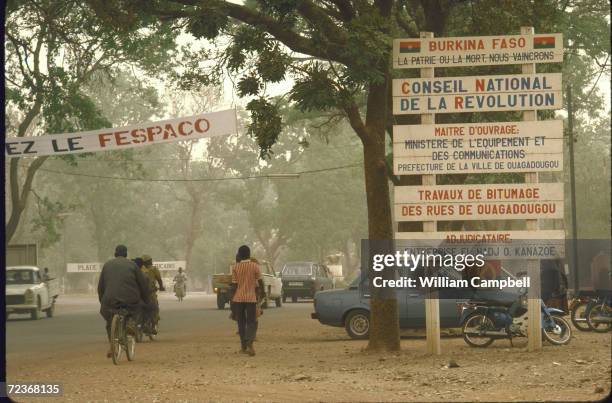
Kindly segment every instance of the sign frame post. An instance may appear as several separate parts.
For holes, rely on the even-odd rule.
[[[426,350],[428,354],[435,355],[440,355],[441,353],[439,300],[437,292],[433,289],[427,288],[425,298],[426,343]],[[422,186],[436,186],[436,175],[428,175],[422,175]],[[423,224],[423,232],[437,232],[437,221],[425,221]],[[435,114],[420,114],[421,124],[435,124]],[[431,78],[435,77],[434,67],[420,69],[420,78]],[[420,38],[434,38],[434,32],[420,32]]]
[[[527,262],[527,271],[531,281],[528,293],[528,322],[527,326],[528,340],[528,351],[542,350],[541,321],[540,274],[540,262],[538,258]],[[529,63],[521,65],[522,74],[536,74],[536,63]],[[537,110],[529,110],[523,112],[523,121],[537,121]],[[539,183],[539,176],[537,172],[525,173],[525,183]],[[536,219],[526,221],[526,226],[528,231],[537,231],[539,228],[539,221]],[[520,30],[522,35],[535,35],[534,27],[523,26]]]

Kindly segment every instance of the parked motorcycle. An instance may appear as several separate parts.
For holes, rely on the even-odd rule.
[[[586,311],[586,321],[589,329],[599,333],[604,333],[609,331],[612,327],[612,296],[606,296],[597,299],[589,304]]]
[[[587,321],[586,314],[588,310],[593,304],[597,302],[596,296],[591,292],[580,291],[573,299],[571,303],[569,308],[571,321],[576,328],[581,331],[589,331],[592,329],[588,326]]]
[[[497,301],[469,301],[463,304],[461,314],[462,332],[466,343],[473,347],[486,347],[490,345],[497,339],[509,338],[511,343],[513,337],[527,337],[527,299],[525,290],[517,300],[511,303],[501,303]],[[571,328],[568,322],[563,318],[564,312],[559,309],[546,307],[541,301],[541,318],[542,335],[544,339],[555,345],[561,345],[569,343],[571,336]]]

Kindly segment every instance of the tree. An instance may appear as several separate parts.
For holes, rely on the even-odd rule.
[[[600,7],[594,1],[572,3],[549,0],[542,2],[520,1],[500,4],[495,1],[474,2],[457,0],[352,1],[340,0],[290,0],[284,1],[252,0],[239,4],[228,1],[165,0],[143,8],[141,2],[112,1],[106,14],[109,20],[120,21],[125,28],[132,21],[153,16],[184,28],[196,38],[214,41],[219,38],[230,39],[230,44],[215,51],[206,48],[194,53],[190,63],[186,63],[181,79],[187,84],[194,82],[207,83],[220,81],[223,65],[231,76],[239,76],[237,87],[240,96],[252,98],[247,105],[252,119],[247,131],[257,139],[263,157],[269,156],[282,128],[278,105],[266,95],[266,84],[291,78],[295,81],[288,97],[300,110],[343,114],[362,143],[367,206],[369,239],[393,239],[389,193],[388,168],[385,158],[386,137],[391,135],[391,126],[394,122],[390,108],[392,71],[390,62],[391,40],[397,37],[417,37],[419,31],[431,31],[440,36],[450,32],[469,35],[517,31],[520,25],[535,25],[536,29],[554,27],[555,23],[585,7],[594,7],[598,12],[597,18],[603,20]],[[397,305],[394,295],[390,290],[374,288],[371,299],[371,324],[369,348],[395,350],[399,348]],[[504,32],[500,20],[512,24],[511,29]],[[414,118],[406,117],[397,122],[415,123]],[[199,63],[216,57],[216,63]],[[466,15],[470,17],[468,25],[463,22]]]
[[[145,68],[167,58],[167,52],[175,34],[163,28],[161,24],[141,24],[130,36],[99,23],[92,9],[81,1],[42,0],[38,1],[8,1],[6,10],[5,73],[7,120],[7,135],[19,137],[95,129],[111,125],[83,88],[96,72],[104,72],[112,78],[114,66],[127,63]],[[44,156],[32,159],[12,158],[9,163],[10,215],[6,224],[6,241],[7,245],[16,231],[32,190],[35,175],[48,158]],[[150,27],[148,31],[141,29],[146,26]]]

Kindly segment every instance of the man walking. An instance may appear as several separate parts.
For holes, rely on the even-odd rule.
[[[257,327],[256,307],[257,303],[257,286],[259,285],[260,294],[265,295],[263,280],[261,277],[261,272],[258,264],[250,259],[250,250],[248,246],[244,245],[238,249],[237,258],[237,262],[232,272],[232,285],[233,291],[232,306],[238,325],[241,344],[241,352],[254,356],[255,352],[253,344],[256,335]]]
[[[121,306],[127,306],[136,311],[142,303],[149,304],[149,291],[146,279],[143,274],[132,260],[127,259],[127,248],[123,245],[118,245],[115,250],[115,258],[108,261],[104,264],[100,276],[98,286],[98,292],[99,300],[101,304],[100,313],[106,321],[106,329],[108,338],[110,343],[110,336],[111,324],[114,310]],[[110,348],[107,357],[111,357],[111,352]]]

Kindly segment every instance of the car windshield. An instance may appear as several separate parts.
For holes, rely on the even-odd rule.
[[[283,269],[282,274],[285,275],[312,275],[312,265],[308,263],[293,263],[291,264],[286,264]]]
[[[6,273],[6,284],[9,285],[14,284],[12,285],[19,284],[34,284],[34,272],[31,270],[8,270]]]

